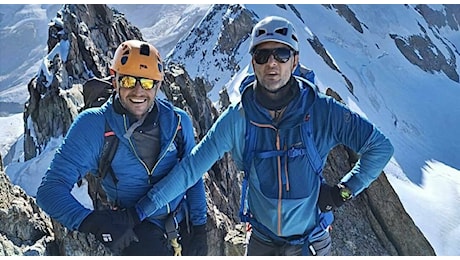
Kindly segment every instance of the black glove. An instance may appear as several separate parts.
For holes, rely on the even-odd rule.
[[[133,241],[138,242],[138,238],[132,229],[141,222],[135,209],[133,208],[123,210],[110,210],[94,211],[84,219],[80,226],[79,231],[86,233],[90,233],[94,234],[97,240],[101,241],[104,245],[109,247],[114,253],[118,254]]]
[[[196,225],[192,226],[191,233],[188,238],[187,241],[183,241],[183,255],[188,256],[205,256],[208,254],[207,233],[206,228],[206,224],[202,224],[204,225]]]
[[[343,198],[341,197],[340,193],[340,189],[337,185],[333,186],[331,186],[325,183],[321,183],[320,191],[318,201],[318,205],[320,209],[322,212],[326,212],[337,208],[342,206],[345,202]]]

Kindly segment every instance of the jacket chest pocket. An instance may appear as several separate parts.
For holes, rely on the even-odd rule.
[[[317,177],[309,161],[306,146],[302,140],[301,131],[300,126],[292,129],[279,130],[267,129],[259,129],[258,139],[256,145],[253,161],[261,192],[268,198],[285,199],[296,199],[310,197],[318,182]]]

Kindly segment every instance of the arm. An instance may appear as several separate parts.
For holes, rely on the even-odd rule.
[[[202,176],[217,160],[223,156],[225,152],[229,151],[234,147],[242,146],[236,142],[241,139],[241,134],[244,138],[244,118],[241,118],[240,113],[235,107],[232,106],[225,110],[213,125],[206,135],[192,150],[189,155],[171,170],[169,174],[156,184],[152,188],[137,204],[138,210],[142,211],[144,216],[149,216],[168,202],[196,183]]]
[[[342,178],[341,182],[345,184],[353,193],[354,197],[360,193],[372,183],[381,174],[383,169],[391,158],[394,152],[394,148],[388,138],[374,126],[371,134],[364,145],[359,149],[358,154],[361,154],[361,157],[351,170]]]
[[[388,138],[378,129],[371,123],[356,113],[352,112],[346,107],[334,101],[330,103],[331,109],[331,121],[334,131],[334,136],[337,142],[348,146],[360,155],[360,158],[352,169],[342,178],[341,182],[345,184],[352,192],[354,196],[358,195],[374,181],[381,173],[385,166],[392,157],[394,149]]]
[[[86,173],[96,168],[99,151],[98,145],[101,145],[102,137],[98,138],[97,134],[90,133],[102,133],[104,125],[96,123],[101,118],[96,118],[90,114],[83,115],[83,113],[79,115],[70,128],[61,146],[57,151],[37,191],[36,199],[37,203],[45,212],[68,228],[74,230],[78,228],[81,222],[91,211],[80,204],[71,193],[71,191],[77,181],[84,177]]]

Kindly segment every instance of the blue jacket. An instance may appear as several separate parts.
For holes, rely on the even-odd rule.
[[[115,113],[114,109],[113,98],[100,107],[88,109],[79,114],[71,126],[61,146],[57,151],[37,191],[36,199],[39,206],[47,213],[71,230],[78,229],[83,219],[92,212],[80,204],[70,193],[76,182],[81,179],[89,172],[96,174],[100,155],[104,140],[105,124],[106,120],[119,139],[119,146],[112,162],[112,167],[118,180],[117,186],[108,173],[101,183],[109,200],[114,201],[121,207],[133,207],[151,188],[154,183],[149,183],[149,175],[153,175],[151,179],[155,182],[164,177],[178,162],[176,147],[173,142],[178,124],[182,125],[185,152],[184,156],[188,154],[195,144],[193,125],[188,115],[182,110],[173,106],[165,100],[156,99],[155,104],[158,109],[158,117],[160,129],[160,139],[161,145],[159,158],[151,172],[137,155],[134,141],[123,137],[130,125],[128,117],[124,114]],[[206,224],[206,201],[203,180],[199,177],[194,180],[186,194],[192,225]],[[157,219],[175,210],[184,199],[186,189],[181,189],[177,193],[161,206],[155,213],[150,215],[149,220],[162,227],[163,221]],[[179,222],[184,216],[185,210],[182,206],[179,215]]]
[[[270,128],[258,130],[260,139],[257,143],[257,149],[275,150],[276,146],[276,134],[279,134],[279,147],[283,149],[301,145],[299,125],[306,118],[309,111],[309,120],[313,120],[313,139],[324,165],[328,154],[333,147],[341,143],[358,152],[360,158],[351,171],[345,174],[341,181],[349,187],[355,196],[369,186],[379,175],[393,154],[393,147],[388,139],[372,124],[333,99],[315,91],[310,85],[301,89],[300,95],[287,106],[277,131]],[[254,157],[249,180],[249,187],[247,197],[251,212],[257,221],[279,236],[301,235],[310,232],[318,222],[319,210],[317,203],[319,192],[319,179],[306,160],[293,159],[280,166],[276,158],[263,161]],[[207,134],[185,159],[172,170],[168,176],[155,185],[140,202],[147,214],[153,213],[171,199],[191,185],[220,158],[229,151],[238,167],[243,170],[243,154],[245,143],[246,117],[259,124],[272,125],[272,120],[267,111],[255,102],[253,88],[247,88],[242,95],[240,103],[230,106],[216,121]]]

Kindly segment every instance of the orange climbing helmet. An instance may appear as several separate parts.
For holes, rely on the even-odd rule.
[[[111,74],[118,73],[124,75],[128,75],[162,81],[163,79],[163,66],[161,57],[157,49],[150,43],[137,40],[129,40],[120,44],[115,52],[111,67]]]

